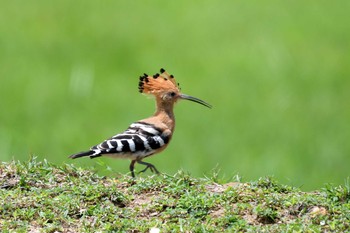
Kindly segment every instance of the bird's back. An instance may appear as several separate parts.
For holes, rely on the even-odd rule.
[[[119,158],[136,159],[140,159],[151,155],[165,149],[171,138],[171,133],[163,129],[152,124],[141,121],[132,124],[122,133],[116,135],[97,145],[93,146],[90,150],[94,152],[90,157],[95,157],[103,155]]]

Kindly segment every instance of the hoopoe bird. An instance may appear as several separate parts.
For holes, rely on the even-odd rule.
[[[194,97],[181,93],[179,86],[173,75],[169,75],[164,69],[160,69],[160,73],[150,76],[146,74],[140,77],[139,86],[139,93],[154,95],[156,102],[156,110],[153,116],[136,122],[131,124],[125,131],[110,138],[101,143],[90,148],[90,150],[71,155],[70,158],[74,159],[87,156],[91,158],[95,158],[101,156],[109,156],[115,158],[123,158],[132,160],[129,167],[132,177],[135,177],[134,168],[135,163],[141,164],[147,166],[139,172],[144,172],[148,169],[158,174],[160,173],[153,164],[142,161],[145,158],[163,151],[169,143],[173,134],[175,126],[175,118],[173,110],[175,103],[181,99],[189,100],[203,105],[209,108],[213,107],[204,101]]]

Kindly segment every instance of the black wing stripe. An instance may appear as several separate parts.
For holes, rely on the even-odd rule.
[[[109,140],[110,142],[111,147],[113,148],[117,148],[118,146],[117,140]]]
[[[128,141],[124,140],[122,140],[120,141],[123,146],[122,147],[121,151],[124,152],[130,152],[130,147]]]
[[[162,141],[163,139],[164,144],[168,144],[170,138],[169,135],[161,135]]]
[[[141,136],[135,135],[134,134],[133,139],[135,146],[135,150],[138,151],[142,151],[146,149],[144,141],[139,137]]]
[[[164,144],[164,142],[162,138],[158,136],[156,137],[150,137],[146,139],[148,139],[148,143],[152,149],[157,149],[163,146]]]
[[[99,149],[109,149],[110,148],[108,144],[107,140],[103,142],[97,146]]]

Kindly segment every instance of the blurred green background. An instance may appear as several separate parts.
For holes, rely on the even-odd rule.
[[[215,167],[221,170],[220,175],[228,178],[238,174],[247,182],[271,174],[279,181],[308,190],[321,188],[325,183],[344,184],[344,180],[350,176],[350,44],[349,1],[115,1],[80,0],[76,1],[2,1],[0,12],[0,161],[8,161],[14,159],[27,160],[31,154],[58,164],[75,163],[81,166],[94,166],[102,173],[105,165],[112,166],[112,172],[127,173],[129,162],[106,158],[91,160],[87,158],[73,161],[67,158],[70,154],[84,150],[125,129],[134,121],[147,117],[154,112],[154,101],[138,93],[138,77],[144,73],[153,74],[163,67],[177,78],[184,93],[203,99],[215,106],[211,110],[190,102],[183,101],[176,106],[177,127],[172,142],[166,151],[146,160],[155,164],[160,171],[170,174],[182,169],[198,177],[208,176]]]

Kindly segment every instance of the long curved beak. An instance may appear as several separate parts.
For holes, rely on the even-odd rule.
[[[202,100],[195,97],[190,96],[185,94],[181,94],[178,96],[182,99],[189,100],[200,104],[205,106],[209,108],[213,108],[211,107],[213,106],[208,103]]]

